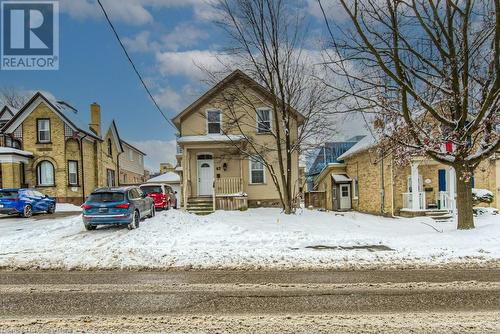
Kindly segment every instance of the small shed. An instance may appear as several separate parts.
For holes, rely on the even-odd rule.
[[[176,192],[177,203],[178,201],[178,207],[182,206],[181,205],[182,200],[181,185],[181,180],[180,176],[176,173],[172,172],[169,172],[162,174],[152,178],[146,181],[148,182],[145,183],[152,183],[169,185]]]

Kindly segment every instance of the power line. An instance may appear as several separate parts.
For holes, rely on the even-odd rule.
[[[146,84],[137,68],[121,40],[109,16],[101,2],[101,0],[97,0],[98,3],[107,21],[115,36],[127,58],[130,63],[146,91],[153,102],[156,108],[167,122],[177,131],[178,129],[168,117],[164,113]]]

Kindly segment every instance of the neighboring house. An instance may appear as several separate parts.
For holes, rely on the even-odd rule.
[[[11,188],[26,187],[35,188],[51,196],[56,197],[59,202],[70,202],[80,205],[95,188],[118,185],[118,156],[124,152],[114,120],[103,135],[101,131],[101,107],[95,103],[91,105],[91,119],[89,124],[81,120],[76,109],[64,102],[51,100],[41,93],[36,93],[4,126],[1,131],[5,140],[0,150],[0,188]]]
[[[281,204],[276,188],[263,164],[257,158],[250,158],[239,150],[247,145],[245,135],[261,145],[275,146],[274,138],[269,132],[270,127],[272,132],[272,115],[270,93],[263,87],[239,70],[236,70],[212,88],[175,117],[173,122],[179,130],[177,158],[180,164],[176,171],[182,175],[183,201],[185,208],[191,203],[197,205],[204,201],[208,207],[213,200],[217,209],[243,209],[247,207],[270,206],[280,206]],[[234,132],[234,126],[227,126],[226,105],[220,102],[225,94],[244,94],[240,92],[245,92],[245,98],[252,99],[252,106],[260,106],[254,110],[243,103],[234,107],[232,111],[241,120],[248,120],[241,132]],[[299,154],[293,153],[292,174],[294,192],[298,193]],[[294,111],[292,119],[292,141],[297,140],[298,128],[303,124],[304,118],[300,113]],[[277,153],[276,157],[270,156],[268,161],[274,161],[273,168],[278,172]]]
[[[346,141],[334,142],[328,142],[319,148],[318,152],[313,162],[308,170],[307,176],[308,188],[309,191],[317,190],[314,185],[314,180],[323,172],[325,167],[330,164],[337,164],[342,162],[337,158],[348,150],[365,136],[356,136]]]
[[[164,174],[170,172],[174,172],[175,170],[175,166],[174,166],[170,163],[160,163],[160,174]]]
[[[146,180],[145,176],[144,161],[144,157],[147,155],[132,145],[128,143],[123,140],[121,140],[122,145],[124,150],[123,154],[120,155],[119,160],[120,180],[120,184],[129,185],[137,185],[142,183]]]
[[[325,208],[331,210],[347,210],[352,209],[363,212],[385,215],[418,216],[438,210],[451,211],[455,209],[456,188],[455,183],[455,173],[453,169],[428,158],[414,158],[409,166],[401,167],[395,164],[393,155],[381,156],[377,149],[377,141],[372,135],[368,135],[337,158],[341,162],[327,165],[315,180],[315,187],[326,192],[326,203]],[[471,182],[471,186],[489,190],[495,194],[495,200],[491,205],[498,208],[499,189],[500,185],[498,175],[500,160],[494,156],[480,163]]]
[[[181,177],[177,174],[173,172],[168,172],[152,178],[148,180],[147,181],[146,183],[162,184],[169,185],[176,193],[177,202],[178,207],[182,206],[182,196],[181,181]]]

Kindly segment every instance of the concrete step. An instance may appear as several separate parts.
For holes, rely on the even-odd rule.
[[[427,216],[442,216],[450,214],[448,210],[433,210],[431,211],[426,211],[425,214]]]
[[[446,214],[448,215],[431,216],[429,216],[429,217],[438,222],[448,222],[452,220],[453,220],[453,216],[450,214]]]

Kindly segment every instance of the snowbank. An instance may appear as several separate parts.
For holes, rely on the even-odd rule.
[[[82,208],[79,206],[74,205],[69,203],[57,203],[56,206],[56,212],[78,212],[82,211]]]
[[[138,230],[129,231],[125,228],[109,227],[100,228],[96,231],[85,231],[80,217],[36,221],[17,219],[0,220],[0,268],[19,268],[112,269],[116,268],[137,269],[145,268],[158,269],[179,268],[298,269],[355,268],[379,267],[383,268],[457,265],[498,266],[500,255],[500,215],[484,215],[476,218],[477,229],[469,231],[456,231],[454,223],[437,223],[428,218],[396,219],[378,217],[356,213],[339,214],[306,210],[294,216],[285,216],[276,209],[253,209],[245,212],[217,212],[209,216],[201,217],[174,210],[158,213],[156,217],[142,222]]]

